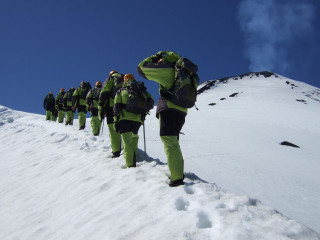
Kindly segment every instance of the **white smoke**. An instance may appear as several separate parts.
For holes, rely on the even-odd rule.
[[[294,59],[288,59],[288,53],[294,47],[297,42],[304,41],[306,37],[310,36],[314,30],[313,23],[315,16],[315,10],[313,5],[308,1],[302,0],[298,1],[286,0],[243,0],[239,6],[238,18],[240,23],[241,29],[245,34],[245,41],[246,47],[245,54],[250,62],[250,71],[259,71],[264,70],[277,71],[282,73],[286,73],[292,65]]]

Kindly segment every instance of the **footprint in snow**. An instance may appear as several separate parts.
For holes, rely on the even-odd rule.
[[[209,219],[209,218],[206,213],[202,212],[199,212],[197,216],[198,217],[197,226],[200,229],[208,228],[212,228],[212,224],[210,220]]]
[[[176,210],[177,209],[179,211],[186,211],[189,205],[190,205],[188,201],[183,200],[185,199],[179,198],[175,201]]]
[[[192,195],[190,194],[194,194],[194,190],[189,186],[185,186],[185,188],[184,189],[186,193]]]

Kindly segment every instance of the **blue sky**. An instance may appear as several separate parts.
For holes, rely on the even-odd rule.
[[[296,80],[320,87],[320,80],[317,72],[320,67],[320,3],[316,0],[302,0],[298,1],[284,0],[230,0],[226,1],[210,0],[164,0],[160,1],[146,0],[120,0],[116,1],[98,0],[85,1],[81,0],[48,0],[44,1],[28,0],[0,0],[0,71],[1,85],[0,104],[16,110],[44,114],[42,104],[45,96],[50,90],[56,95],[61,87],[68,89],[73,86],[78,87],[81,81],[90,81],[93,86],[96,81],[104,81],[110,71],[115,70],[122,73],[133,73],[138,80],[143,80],[154,97],[158,98],[158,84],[143,79],[137,74],[136,67],[141,60],[161,50],[171,50],[194,61],[199,67],[199,75],[201,82],[213,79],[237,75],[252,71],[268,70]]]

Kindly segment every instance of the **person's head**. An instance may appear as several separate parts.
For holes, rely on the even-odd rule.
[[[60,91],[63,92],[66,90],[63,88],[61,88]]]
[[[85,86],[85,82],[83,80],[80,84],[80,88],[84,88]]]
[[[117,71],[113,70],[111,71],[110,71],[109,76],[110,78],[113,74],[118,73]]]
[[[96,89],[97,88],[101,88],[102,87],[102,83],[99,81],[98,80],[95,84]]]
[[[124,77],[124,83],[126,83],[130,81],[135,81],[135,80],[134,76],[130,73],[129,74],[125,74]]]

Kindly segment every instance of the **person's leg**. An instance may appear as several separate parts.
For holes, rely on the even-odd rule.
[[[92,132],[94,136],[98,136],[100,131],[101,122],[98,116],[98,109],[96,108],[92,108],[91,113],[91,122]]]
[[[86,119],[86,106],[82,105],[81,104],[78,108],[78,112],[79,126],[79,130],[85,129]]]
[[[58,113],[58,122],[61,123],[62,123],[65,115],[65,112],[63,110],[59,110]]]
[[[126,166],[129,167],[136,167],[135,158],[135,149],[133,137],[133,133],[131,132],[124,132],[126,133],[122,133],[121,136],[123,141],[124,151],[124,157],[126,161]]]
[[[108,107],[106,110],[106,113],[107,123],[109,131],[109,135],[111,143],[112,152],[115,158],[120,156],[121,148],[121,136],[119,132],[117,132],[114,126],[113,119],[113,109],[112,107]]]
[[[51,111],[47,110],[46,111],[46,120],[51,120],[51,113],[52,115]]]
[[[183,175],[184,167],[184,162],[178,138],[180,130],[181,130],[184,123],[185,115],[175,111],[168,110],[166,111],[160,112],[160,133],[161,139],[164,145],[164,148],[167,158],[168,165],[171,176],[170,178],[172,182],[179,180],[183,181],[184,173]]]
[[[124,148],[124,156],[126,160],[126,166],[129,167],[136,167],[136,156],[135,156],[138,146],[138,142],[139,138],[138,133],[141,123],[133,121],[125,120],[121,120],[119,123],[119,127],[123,142]]]

